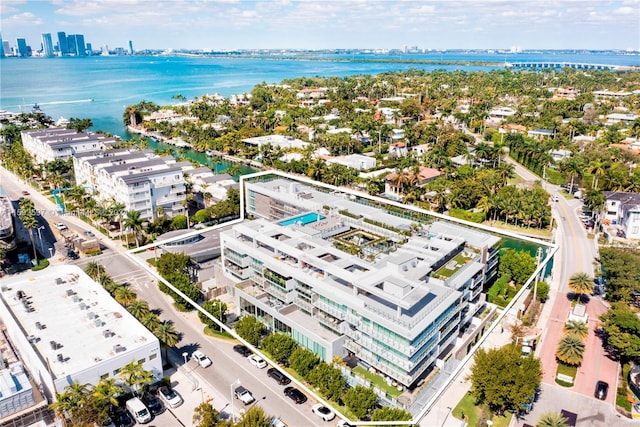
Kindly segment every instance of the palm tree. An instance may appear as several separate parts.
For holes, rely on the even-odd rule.
[[[34,260],[37,264],[38,257],[34,240],[34,236],[33,229],[39,226],[38,221],[36,217],[34,204],[32,200],[28,198],[25,198],[20,201],[19,206],[19,211],[18,216],[20,220],[23,224],[25,228],[29,230],[31,243],[33,250]]]
[[[142,363],[132,360],[131,362],[121,368],[118,375],[122,378],[128,388],[136,394],[136,393],[141,385],[150,384],[155,379],[152,373],[143,369]]]
[[[585,348],[585,344],[579,336],[572,334],[570,334],[563,337],[559,343],[556,352],[556,357],[561,361],[569,365],[576,366],[582,362]]]
[[[102,272],[98,274],[97,280],[100,285],[111,294],[113,294],[118,287],[122,286],[114,282],[111,276],[104,272]]]
[[[579,320],[570,320],[564,324],[564,331],[569,334],[572,334],[580,337],[581,338],[585,338],[588,334],[588,327],[586,323]]]
[[[159,316],[153,312],[149,311],[142,316],[139,320],[148,330],[154,332],[161,324]]]
[[[536,427],[569,427],[568,419],[564,417],[561,413],[555,412],[546,412],[541,415],[536,424]]]
[[[105,274],[105,269],[102,265],[95,261],[90,261],[85,267],[84,272],[95,281],[97,281],[100,276],[104,274]]]
[[[114,293],[114,297],[116,301],[124,306],[126,306],[135,301],[137,297],[136,293],[127,286],[119,286]]]
[[[126,212],[126,216],[124,219],[124,223],[125,229],[133,231],[137,247],[139,247],[139,235],[142,231],[142,225],[143,221],[141,217],[141,213],[138,211],[133,210]]]
[[[56,401],[50,405],[50,408],[54,410],[56,417],[63,420],[64,425],[76,426],[76,419],[82,417],[82,409],[86,402],[87,404],[88,390],[88,384],[81,384],[74,381],[71,385],[67,386],[62,393],[56,393]]]
[[[605,175],[606,169],[606,165],[601,159],[597,158],[589,166],[589,173],[593,175],[592,184],[592,189],[598,189],[598,182],[599,178]]]
[[[148,313],[150,312],[148,304],[146,301],[136,299],[129,304],[126,308],[129,313],[133,315],[136,319],[140,319],[144,317]]]
[[[124,392],[124,388],[119,384],[117,382],[115,378],[107,378],[105,379],[101,379],[95,387],[92,392],[92,396],[96,399],[103,403],[105,407],[110,403],[115,406],[118,406],[118,401],[115,397]]]
[[[173,347],[179,342],[180,338],[178,333],[175,329],[172,323],[168,321],[164,321],[153,331],[154,335],[161,341],[164,352],[164,356],[163,360],[165,364],[165,366],[168,365],[168,351],[169,347]]]
[[[572,275],[569,279],[568,286],[570,290],[576,294],[579,301],[583,294],[587,294],[592,292],[594,285],[593,278],[586,273],[582,272],[579,272]]]

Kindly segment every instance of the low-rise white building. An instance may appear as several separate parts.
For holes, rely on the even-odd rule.
[[[366,170],[374,168],[376,165],[376,161],[375,157],[371,157],[359,154],[352,154],[350,155],[327,158],[325,162],[329,165],[334,163],[341,164],[350,168],[361,170]]]
[[[200,167],[185,172],[193,186],[192,190],[196,197],[196,201],[199,207],[207,207],[214,203],[216,203],[226,199],[228,190],[239,188],[238,184],[230,174],[214,174],[209,167]]]
[[[103,135],[90,133],[78,133],[75,129],[59,128],[49,128],[47,129],[21,131],[23,148],[35,159],[36,163],[40,164],[57,160],[67,160],[77,153],[102,150],[117,143],[117,140]]]
[[[308,146],[307,142],[288,136],[276,134],[272,135],[248,138],[242,140],[245,144],[254,145],[260,147],[270,144],[271,146],[276,147],[283,149],[292,148],[299,148],[303,149]]]
[[[623,229],[625,237],[629,239],[640,239],[640,193],[622,192],[616,192],[606,191],[603,193],[605,197],[605,205],[604,220],[614,224],[618,225]]]
[[[159,215],[159,209],[164,214],[170,217],[184,212],[183,203],[186,197],[186,190],[183,170],[192,169],[191,163],[179,163],[171,156],[157,156],[150,150],[119,149],[115,150],[96,151],[75,155],[73,161],[76,181],[77,185],[91,187],[97,199],[101,201],[113,200],[124,205],[126,211],[134,210],[140,211],[142,219],[153,220]]]
[[[103,378],[118,378],[119,369],[133,361],[140,362],[145,370],[153,373],[158,379],[163,373],[158,339],[77,266],[66,265],[52,267],[36,272],[27,272],[5,279],[0,294],[0,316],[6,324],[6,330],[12,343],[26,367],[30,370],[33,379],[51,401],[68,386],[75,382],[95,385]]]

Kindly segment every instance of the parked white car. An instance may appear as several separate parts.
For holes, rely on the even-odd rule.
[[[199,350],[195,350],[192,355],[192,359],[195,359],[202,368],[205,368],[211,365],[212,363],[211,359],[202,352]]]
[[[67,228],[67,226],[63,223],[61,222],[59,222],[54,224],[54,227],[59,230],[66,230]]]
[[[249,362],[258,368],[263,369],[261,368],[266,368],[267,364],[260,356],[254,354],[248,357]]]
[[[171,388],[166,386],[163,386],[158,389],[158,393],[162,400],[172,408],[175,408],[179,406],[184,402],[180,395]]]
[[[325,406],[321,404],[316,404],[312,406],[312,412],[320,417],[325,421],[330,421],[334,419],[335,418],[335,414],[332,410]]]

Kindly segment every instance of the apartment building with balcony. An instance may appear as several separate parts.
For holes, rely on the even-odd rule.
[[[420,221],[390,211],[383,205],[336,191],[304,184],[288,177],[268,175],[253,181],[244,180],[245,210],[258,219],[234,225],[232,229],[221,233],[222,267],[225,276],[233,282],[229,290],[234,296],[238,314],[251,314],[267,324],[271,330],[288,333],[301,345],[330,362],[334,356],[356,358],[365,368],[373,367],[407,388],[415,385],[434,364],[442,363],[455,347],[461,329],[469,324],[486,306],[482,286],[497,270],[499,238],[490,234],[427,217]]]
[[[105,201],[113,200],[124,205],[126,211],[133,210],[140,211],[142,219],[155,220],[160,214],[170,216],[185,213],[183,203],[186,198],[186,189],[183,171],[194,168],[189,162],[178,162],[171,156],[157,156],[150,150],[136,150],[127,148],[83,153],[74,156],[73,161],[77,185],[90,187],[98,200]]]
[[[30,130],[26,130],[21,132],[22,141],[24,149],[33,157],[37,164],[41,164],[57,160],[69,160],[74,154],[99,150],[103,150],[116,144],[117,140],[114,138],[99,134],[89,133],[78,133],[75,129],[59,128],[46,128],[48,129]]]

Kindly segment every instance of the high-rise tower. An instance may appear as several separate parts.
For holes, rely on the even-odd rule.
[[[68,55],[69,51],[66,33],[64,32],[59,32],[57,33],[58,37],[58,41],[60,54],[61,56]]]
[[[18,56],[22,57],[26,57],[29,56],[29,49],[26,43],[26,39],[22,38],[17,38],[16,40],[17,46],[17,50]]]
[[[52,38],[50,33],[42,33],[42,43],[44,56],[48,57],[52,57],[54,56],[54,52],[53,47]]]

